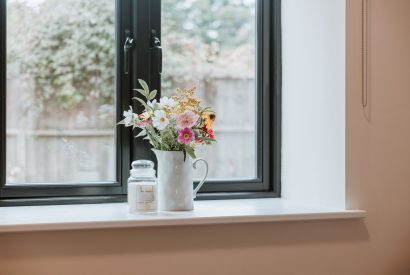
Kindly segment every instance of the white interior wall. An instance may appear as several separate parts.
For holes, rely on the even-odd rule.
[[[283,71],[283,108],[282,149],[282,197],[284,198],[345,208],[345,0],[282,0]]]

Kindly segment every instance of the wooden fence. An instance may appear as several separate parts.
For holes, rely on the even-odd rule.
[[[111,181],[115,179],[115,124],[113,112],[107,114],[102,122],[94,117],[100,106],[91,105],[86,108],[66,111],[53,110],[41,113],[36,116],[26,111],[22,112],[21,98],[29,98],[33,95],[26,88],[23,95],[13,92],[8,97],[8,111],[9,117],[7,131],[7,180],[11,183],[38,182]],[[255,117],[256,113],[255,104],[254,82],[252,80],[218,79],[210,97],[210,91],[199,90],[198,95],[204,99],[204,103],[214,107],[217,113],[217,122],[215,126],[216,137],[218,141],[214,146],[198,147],[198,155],[210,161],[210,178],[253,178],[256,170],[255,163]],[[8,91],[23,91],[18,81],[10,81]],[[196,175],[200,176],[202,171],[198,170]],[[15,114],[22,114],[19,120]],[[59,111],[59,115],[49,115]]]

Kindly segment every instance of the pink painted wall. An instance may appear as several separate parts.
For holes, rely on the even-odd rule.
[[[11,234],[0,234],[0,275],[25,274],[35,275],[94,274],[240,274],[367,275],[410,275],[410,100],[410,0],[369,0],[371,12],[370,25],[371,34],[370,68],[371,72],[369,106],[364,111],[361,106],[361,0],[347,0],[347,99],[347,147],[346,158],[348,207],[368,210],[368,217],[364,220],[305,222],[238,225],[201,226],[146,229],[105,230]]]

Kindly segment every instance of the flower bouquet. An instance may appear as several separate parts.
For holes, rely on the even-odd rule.
[[[128,111],[124,111],[124,119],[118,123],[129,127],[141,129],[136,137],[141,137],[149,141],[158,160],[158,209],[170,211],[179,210],[193,210],[193,200],[207,177],[208,171],[208,163],[203,159],[196,159],[195,148],[199,145],[208,145],[215,142],[214,135],[212,128],[215,118],[215,113],[208,107],[202,107],[199,99],[194,97],[195,88],[185,89],[177,89],[176,95],[169,97],[162,97],[158,102],[155,98],[157,94],[156,90],[151,91],[145,81],[138,79],[141,88],[135,90],[141,94],[144,99],[137,97],[132,99],[139,101],[145,109],[139,114],[134,113],[131,106]],[[205,165],[205,175],[193,191],[193,169],[198,161],[203,161]]]
[[[171,97],[162,97],[158,102],[155,98],[157,94],[156,90],[150,91],[148,85],[144,80],[138,79],[141,88],[134,90],[140,93],[146,100],[136,97],[132,99],[139,101],[145,109],[141,114],[134,113],[132,107],[123,113],[124,119],[118,123],[123,124],[127,127],[137,128],[141,130],[136,137],[141,137],[149,141],[154,149],[164,151],[183,151],[185,160],[187,154],[194,159],[196,158],[195,149],[197,145],[208,145],[215,142],[214,136],[214,132],[212,128],[215,118],[215,114],[210,107],[201,107],[200,100],[194,97],[195,87],[188,89],[177,89],[177,94]]]

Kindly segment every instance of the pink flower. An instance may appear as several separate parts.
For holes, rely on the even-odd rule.
[[[182,113],[176,116],[176,120],[177,128],[180,129],[191,128],[195,125],[199,118],[199,115],[189,110],[187,110]]]
[[[192,142],[195,138],[194,132],[189,128],[183,128],[185,129],[180,129],[178,132],[178,142],[181,144],[188,144]]]
[[[214,136],[214,131],[211,129],[207,129],[207,134],[209,138],[214,139],[215,135]]]
[[[152,124],[152,119],[150,118],[145,120],[139,121],[141,122],[137,125],[140,127],[142,127],[142,128]]]

